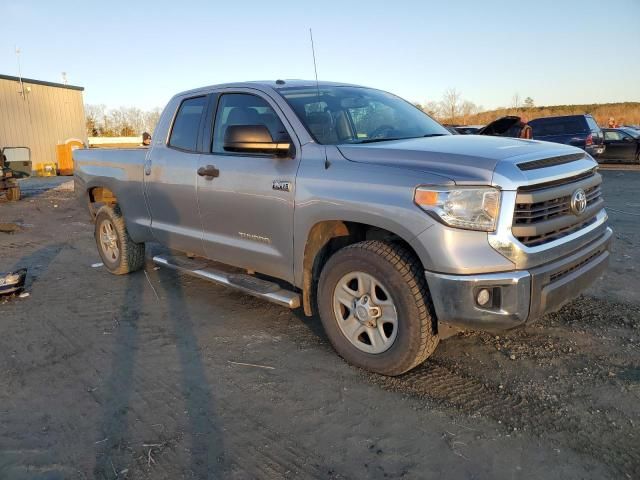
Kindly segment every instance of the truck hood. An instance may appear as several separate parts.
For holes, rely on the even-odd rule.
[[[412,169],[446,177],[458,184],[491,184],[494,170],[499,162],[515,163],[525,160],[537,160],[553,156],[580,153],[581,151],[573,147],[545,142],[512,138],[470,135],[448,135],[437,137],[406,139],[367,144],[339,145],[338,148],[344,157],[351,161],[365,163]]]

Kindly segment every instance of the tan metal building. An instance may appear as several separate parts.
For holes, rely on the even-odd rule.
[[[35,173],[43,173],[45,164],[50,172],[52,166],[58,167],[58,145],[83,143],[87,143],[83,97],[83,87],[62,84],[4,75],[0,75],[0,148],[4,147],[7,160],[19,162],[23,170],[29,169],[23,163],[29,154],[30,168]]]

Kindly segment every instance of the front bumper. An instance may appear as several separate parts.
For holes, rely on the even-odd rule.
[[[477,275],[453,275],[430,272],[425,272],[438,321],[459,327],[483,330],[503,330],[517,327],[558,309],[581,293],[603,273],[608,264],[612,230],[607,227],[602,235],[572,254],[546,264],[525,270]],[[476,296],[481,288],[486,288],[495,293],[490,306],[481,308],[476,302]]]

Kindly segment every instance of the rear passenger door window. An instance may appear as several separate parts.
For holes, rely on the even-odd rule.
[[[619,132],[615,131],[608,131],[606,132],[605,133],[605,140],[610,141],[619,141],[623,139],[623,137]]]
[[[198,136],[200,129],[200,125],[207,102],[207,97],[202,96],[184,100],[179,108],[174,121],[169,141],[169,146],[177,149],[194,152],[198,151]]]
[[[283,124],[274,110],[265,100],[255,95],[239,93],[223,94],[219,101],[215,119],[212,150],[215,153],[234,154],[225,151],[223,146],[226,129],[230,126],[245,125],[263,125],[267,127],[274,141],[283,141],[288,140],[289,136]]]

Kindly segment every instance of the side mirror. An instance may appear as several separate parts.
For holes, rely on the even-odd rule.
[[[265,125],[233,125],[226,128],[224,136],[223,147],[225,151],[236,152],[269,154],[282,157],[293,156],[292,144],[289,139],[282,141],[275,142],[272,137],[268,129]]]

